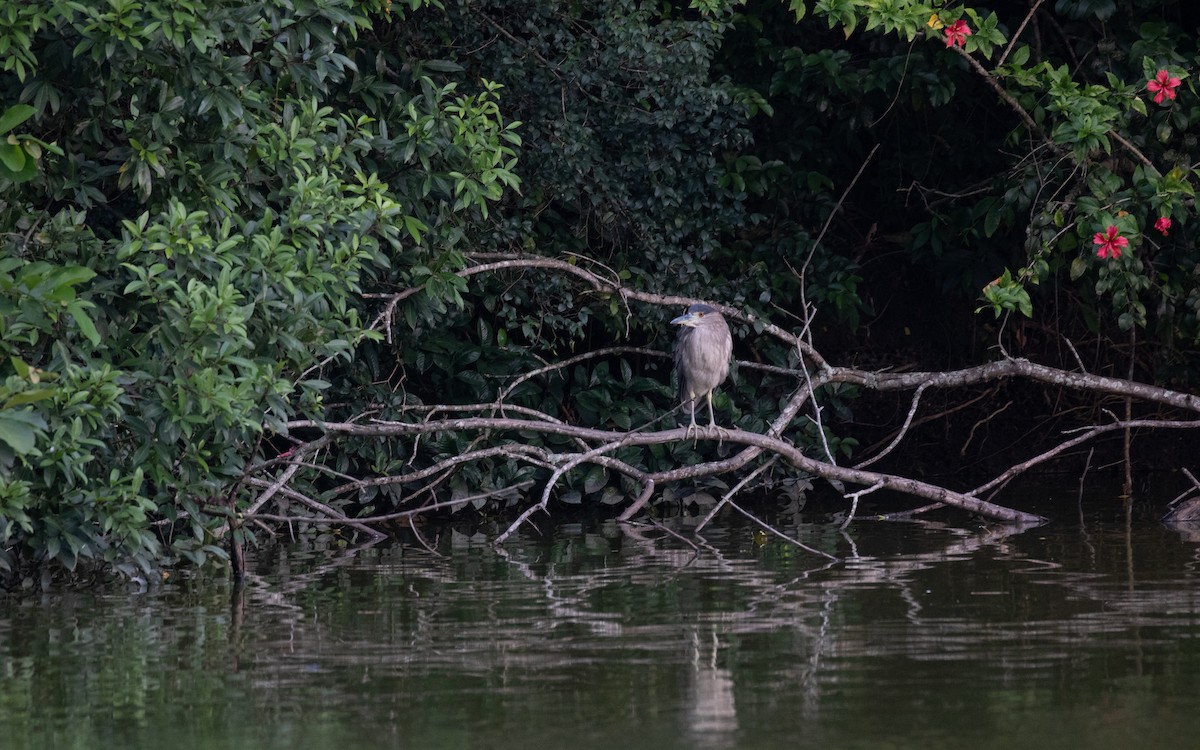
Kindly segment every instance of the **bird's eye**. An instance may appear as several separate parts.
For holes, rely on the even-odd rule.
[[[705,313],[701,312],[699,312],[698,314],[697,312],[697,317],[701,317],[700,318],[704,317]]]

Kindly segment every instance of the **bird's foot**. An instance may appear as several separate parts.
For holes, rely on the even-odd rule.
[[[724,439],[731,437],[731,432],[729,429],[719,426],[714,423],[709,425],[709,429],[713,431],[717,434],[718,442],[718,447],[722,446]]]

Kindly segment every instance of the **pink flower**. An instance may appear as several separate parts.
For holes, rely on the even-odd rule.
[[[1170,218],[1166,216],[1159,217],[1153,227],[1163,235],[1167,235],[1172,223]]]
[[[946,45],[948,48],[956,45],[960,47],[964,47],[967,37],[972,36],[972,31],[964,20],[960,19],[947,26],[943,29],[946,37]]]
[[[1155,103],[1162,103],[1164,97],[1171,100],[1176,99],[1176,94],[1175,89],[1181,85],[1181,80],[1171,76],[1168,70],[1164,69],[1158,71],[1154,79],[1148,81],[1147,86],[1148,90],[1155,94],[1154,99]]]
[[[1104,232],[1097,232],[1094,236],[1093,243],[1098,246],[1096,253],[1099,258],[1119,258],[1123,249],[1128,246],[1128,240],[1120,236],[1117,226],[1109,225]]]

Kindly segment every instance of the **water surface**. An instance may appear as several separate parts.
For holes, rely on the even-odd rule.
[[[843,533],[832,523],[786,525],[802,542],[854,558],[834,566],[737,524],[707,532],[698,552],[656,528],[560,527],[495,549],[479,538],[445,530],[432,553],[410,545],[331,551],[298,544],[258,552],[246,588],[238,593],[220,574],[178,575],[148,589],[0,601],[0,746],[7,748],[563,748],[1091,748],[1200,747],[1200,544],[1192,534],[1147,520],[1092,518],[1029,529],[857,521]]]

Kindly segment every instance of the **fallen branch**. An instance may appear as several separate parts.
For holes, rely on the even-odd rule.
[[[1112,424],[1086,426],[1084,431],[1015,464],[973,490],[955,489],[904,476],[868,470],[868,464],[895,450],[915,426],[931,418],[916,416],[923,397],[932,389],[966,388],[1003,380],[1019,379],[1077,391],[1116,396],[1200,415],[1200,397],[1129,380],[1063,370],[1012,357],[950,372],[879,372],[831,366],[808,341],[745,310],[714,304],[724,315],[776,339],[800,355],[796,368],[748,362],[738,366],[795,378],[795,389],[763,433],[712,429],[651,429],[662,417],[639,429],[620,431],[578,426],[529,406],[506,403],[521,384],[602,357],[635,354],[646,357],[666,357],[663,351],[620,345],[583,353],[520,373],[499,389],[492,403],[405,406],[393,413],[401,419],[359,418],[347,421],[297,420],[286,425],[290,434],[317,432],[321,438],[297,448],[287,472],[275,480],[253,476],[281,463],[283,458],[254,467],[242,483],[265,490],[244,520],[354,525],[361,529],[461,505],[463,500],[438,500],[447,479],[466,466],[504,459],[549,472],[536,501],[523,507],[495,541],[503,543],[539,512],[548,512],[558,480],[577,468],[594,464],[624,476],[641,489],[617,517],[627,521],[642,512],[660,486],[708,477],[741,475],[710,515],[733,505],[733,496],[774,462],[784,464],[838,487],[851,506],[845,524],[853,521],[860,497],[884,488],[923,500],[911,514],[945,506],[1005,523],[1026,524],[1043,522],[1043,517],[994,503],[985,493],[994,493],[1011,479],[1074,448],[1120,428],[1196,429],[1200,420],[1114,420]],[[834,384],[849,384],[873,392],[913,392],[903,423],[879,453],[852,467],[837,466],[825,441],[822,459],[807,454],[785,437],[808,406],[817,425],[822,424],[817,399],[822,389]],[[409,453],[406,471],[343,481],[314,497],[283,486],[297,478],[300,454],[349,439],[403,442]],[[622,288],[610,268],[597,273],[586,263],[530,255],[497,253],[472,256],[473,265],[458,272],[461,276],[510,271],[559,273],[579,280],[596,294],[618,296],[627,309],[636,304],[679,307],[699,300]],[[691,465],[652,469],[617,451],[690,441],[696,437],[740,446],[732,455]],[[396,505],[423,504],[380,515],[347,519],[338,508],[367,492],[390,486]],[[436,434],[471,436],[460,454],[419,461],[422,439]],[[262,505],[274,495],[303,503],[319,515],[306,517],[261,512]],[[389,296],[376,326],[387,324],[400,303],[421,290],[411,289]],[[570,450],[548,447],[546,438],[565,438]],[[533,484],[525,481],[493,493],[517,493]]]
[[[993,519],[1019,523],[1035,523],[1043,521],[1041,517],[990,503],[968,495],[913,479],[863,470],[841,467],[807,457],[795,446],[779,438],[739,430],[721,431],[710,428],[699,428],[691,432],[684,428],[642,433],[622,433],[575,426],[515,419],[477,417],[416,423],[378,421],[366,424],[321,422],[304,420],[288,423],[289,430],[318,429],[328,436],[348,436],[382,438],[400,438],[435,432],[509,431],[561,435],[605,444],[585,454],[572,456],[564,462],[575,465],[596,459],[601,452],[610,451],[622,446],[642,446],[690,440],[698,434],[702,439],[737,443],[774,453],[798,469],[814,475],[851,484],[869,486],[877,484],[881,487],[932,500]],[[697,477],[720,473],[723,461],[701,464],[672,471],[647,474],[651,479]]]

